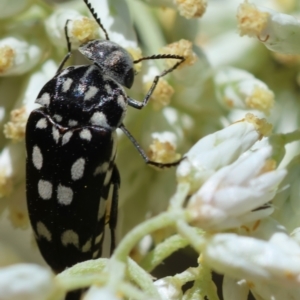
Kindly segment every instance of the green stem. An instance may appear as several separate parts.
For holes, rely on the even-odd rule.
[[[148,296],[149,297],[155,299],[160,299],[160,296],[156,288],[153,283],[152,277],[139,266],[136,262],[131,259],[128,259],[128,262],[127,271],[130,279],[140,287]]]
[[[203,237],[204,232],[199,229],[197,229],[188,225],[184,220],[178,220],[177,225],[177,229],[179,234],[183,236],[194,249],[199,253],[202,246],[204,245],[205,241]]]
[[[298,129],[292,132],[281,134],[273,134],[275,135],[271,136],[271,140],[273,139],[281,142],[281,144],[285,145],[292,142],[300,140],[300,130]]]
[[[57,279],[60,285],[64,291],[68,291],[77,289],[82,288],[88,287],[94,284],[103,285],[107,282],[107,275],[85,275],[79,276],[67,276],[57,277]]]
[[[155,249],[148,253],[143,259],[140,264],[142,268],[143,268],[147,271],[150,272],[157,266],[165,259],[173,253],[179,249],[186,247],[188,245],[188,241],[180,236],[179,235],[175,235],[171,237],[170,237],[161,243],[156,246]]]
[[[139,241],[146,235],[152,232],[162,228],[175,225],[178,219],[185,219],[185,211],[179,211],[177,212],[173,211],[169,211],[163,213],[144,222],[140,224],[130,231],[122,240],[116,249],[112,257],[114,259],[124,262],[126,262],[130,252]]]
[[[177,185],[177,189],[176,192],[172,198],[171,197],[169,209],[171,210],[176,209],[181,209],[188,194],[190,190],[190,183],[186,182],[182,182],[184,183],[180,183]]]
[[[199,268],[197,267],[191,267],[189,268],[183,272],[175,275],[173,278],[176,279],[181,282],[182,285],[186,284],[187,282],[194,281],[199,275]]]
[[[120,283],[119,290],[121,292],[125,295],[123,296],[127,296],[126,299],[134,299],[138,300],[145,299],[150,299],[146,294],[142,292],[138,289],[132,285],[127,283]],[[156,299],[160,299],[159,297],[157,298],[153,298]]]
[[[205,296],[210,300],[220,300],[217,294],[217,290],[215,285],[212,279],[211,271],[208,267],[201,265],[199,266],[200,270],[200,274],[199,279],[195,281],[195,286],[198,285],[202,287],[202,294],[203,298]]]

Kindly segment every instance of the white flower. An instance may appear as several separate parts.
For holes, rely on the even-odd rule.
[[[235,123],[224,129],[216,132],[203,138],[199,141],[184,155],[185,159],[182,161],[177,170],[177,178],[179,182],[188,181],[192,186],[191,191],[198,189],[215,171],[231,163],[235,160],[245,151],[254,145],[254,143],[260,139],[262,135],[268,135],[272,127],[263,119],[259,119],[250,114],[247,114],[245,119]]]
[[[174,133],[165,131],[165,132],[158,133],[156,132],[152,134],[152,139],[153,139],[152,143],[149,148],[149,158],[154,161],[159,162],[166,163],[170,163],[174,162],[180,158],[180,154],[176,153],[177,141],[176,135]]]
[[[74,10],[61,9],[56,11],[45,21],[45,25],[47,33],[53,45],[57,47],[57,45],[67,47],[67,42],[65,34],[65,26],[68,19],[67,33],[71,43],[72,49],[76,49],[82,44],[99,37],[99,29],[98,25],[95,20],[82,16],[78,12]]]
[[[58,288],[53,275],[49,270],[44,268],[37,265],[29,264],[18,264],[4,268],[0,268],[0,300],[18,300],[20,299],[25,300],[45,300],[50,298],[56,290]]]
[[[271,154],[271,147],[265,147],[256,151],[246,153],[240,157],[237,161],[230,165],[222,168],[209,178],[204,184],[191,198],[188,204],[187,208],[193,216],[194,221],[199,227],[210,230],[219,230],[236,227],[249,222],[259,219],[272,213],[273,209],[267,206],[262,209],[256,210],[271,200],[277,192],[277,187],[286,174],[286,170],[275,170],[272,161],[267,161]]]
[[[40,48],[36,45],[30,44],[26,41],[21,39],[17,39],[13,37],[9,37],[4,39],[0,40],[0,76],[20,75],[25,73],[37,65],[42,56],[42,52]]]
[[[213,269],[218,272],[229,275],[233,278],[242,278],[251,281],[258,281],[266,283],[275,284],[283,288],[298,287],[300,290],[300,246],[285,233],[277,232],[272,235],[269,241],[262,240],[251,237],[240,236],[232,233],[216,234],[208,237],[205,245],[202,249],[203,258],[208,265]]]
[[[288,14],[279,13],[263,6],[256,6],[253,4],[246,1],[239,6],[237,17],[238,17],[240,35],[257,36],[262,43],[270,50],[288,54],[300,54],[300,46],[299,42],[300,36],[300,20]]]
[[[238,108],[245,109],[256,109],[264,112],[268,114],[273,107],[274,103],[274,93],[268,88],[266,84],[259,80],[254,77],[253,75],[246,71],[230,67],[225,67],[218,70],[214,78],[218,100],[225,106],[230,109]]]

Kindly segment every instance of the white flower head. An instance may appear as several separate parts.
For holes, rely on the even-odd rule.
[[[37,265],[29,264],[18,264],[4,268],[0,268],[0,300],[16,300],[20,299],[25,300],[45,300],[49,298],[58,288],[57,284],[54,279],[52,272],[44,268]]]
[[[65,26],[68,19],[69,21],[67,27],[67,33],[71,43],[72,49],[77,49],[80,45],[89,41],[95,39],[99,36],[99,27],[95,20],[82,16],[78,12],[74,10],[61,9],[56,11],[46,20],[45,24],[46,30],[51,41],[55,46],[60,45],[67,46],[67,43],[65,33]]]
[[[210,230],[226,229],[239,226],[246,223],[270,214],[273,210],[268,207],[254,211],[270,201],[276,193],[279,184],[286,174],[286,170],[278,170],[274,169],[274,161],[267,161],[271,154],[271,147],[265,147],[257,151],[245,153],[237,161],[230,165],[222,168],[209,178],[205,183],[191,198],[187,208],[193,216],[195,222],[199,227]]]
[[[177,170],[177,178],[179,182],[188,181],[191,185],[191,191],[198,189],[215,171],[233,162],[245,151],[251,147],[264,135],[268,135],[271,129],[271,125],[267,123],[264,119],[258,119],[251,114],[247,114],[245,119],[235,123],[222,130],[216,132],[203,138],[199,141],[184,155],[185,159],[180,164]]]
[[[237,108],[240,109],[256,109],[264,112],[268,114],[273,107],[274,103],[274,93],[268,88],[266,84],[259,80],[254,77],[253,75],[246,71],[230,67],[225,67],[218,70],[214,78],[218,100],[229,109]]]
[[[179,159],[180,158],[180,154],[176,153],[177,141],[176,135],[175,134],[171,132],[166,131],[164,132],[159,132],[161,133],[156,132],[152,134],[152,142],[149,148],[149,158],[154,161],[158,162],[167,163],[171,163]]]
[[[8,37],[0,40],[0,76],[6,76],[19,75],[23,74],[27,72],[31,69],[36,66],[40,59],[41,59],[42,53],[41,49],[36,45],[30,44],[27,41],[15,38],[16,37]]]
[[[220,273],[229,275],[233,278],[243,278],[250,281],[258,281],[266,283],[275,284],[281,287],[300,287],[300,246],[292,239],[284,233],[279,232],[273,234],[272,238],[268,241],[257,239],[250,237],[239,236],[235,234],[228,233],[224,234],[216,234],[207,238],[206,244],[202,250],[203,259],[211,268]],[[275,298],[279,300],[284,298]]]
[[[240,35],[257,36],[259,39],[269,50],[287,54],[300,54],[300,46],[299,42],[300,36],[300,20],[293,16],[277,12],[273,10],[260,6],[256,6],[253,4],[246,1],[239,6],[237,15],[240,31]]]

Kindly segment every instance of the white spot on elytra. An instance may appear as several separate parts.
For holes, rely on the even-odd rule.
[[[84,100],[90,100],[99,90],[98,88],[94,86],[90,86],[88,90],[89,91],[86,91],[84,98]]]
[[[62,89],[63,92],[67,92],[69,90],[71,85],[73,81],[71,78],[68,78],[64,81]]]
[[[104,173],[106,172],[109,166],[109,163],[107,162],[104,163],[98,166],[95,170],[93,175],[95,176],[99,174]]]
[[[38,192],[40,197],[45,200],[49,200],[51,198],[52,194],[52,183],[48,181],[44,180],[39,180],[38,185]]]
[[[77,180],[81,178],[82,178],[84,171],[85,163],[85,159],[81,158],[78,158],[73,164],[71,168],[71,176],[73,180]]]
[[[84,140],[90,141],[92,137],[90,130],[86,129],[83,129],[79,134],[79,135],[81,139],[86,139]]]
[[[49,93],[45,93],[43,94],[42,95],[42,96],[36,100],[36,103],[38,103],[42,105],[47,107],[48,105],[49,107],[50,101],[50,95]]]
[[[97,258],[99,253],[99,249],[97,250],[93,253],[92,259],[93,258]]]
[[[71,188],[64,186],[60,184],[58,185],[57,194],[57,198],[59,203],[63,205],[68,205],[72,202],[73,198],[73,192]]]
[[[64,145],[68,143],[70,139],[73,134],[73,132],[71,131],[69,131],[65,133],[62,138],[62,145]]]
[[[63,245],[66,246],[70,244],[71,244],[78,248],[79,246],[79,238],[77,233],[72,230],[67,230],[63,232],[61,236],[61,240]]]
[[[126,105],[125,100],[123,95],[119,95],[117,99],[118,105],[124,110],[126,110]]]
[[[106,204],[106,199],[101,197],[100,200],[98,211],[98,215],[97,218],[98,222],[105,214]]]
[[[91,239],[89,239],[82,247],[82,252],[86,252],[90,251],[91,247]]]
[[[77,126],[78,125],[78,121],[73,120],[69,120],[68,125],[71,127]]]
[[[53,117],[57,122],[61,122],[62,120],[62,116],[61,116],[57,114],[56,113]]]
[[[104,86],[107,93],[110,94],[112,91],[112,89],[110,85],[109,84],[105,84],[105,86]]]
[[[95,240],[95,244],[101,243],[99,242],[101,241],[103,234],[103,232],[97,236]]]
[[[37,122],[36,127],[36,128],[43,129],[45,129],[46,128],[48,124],[46,118],[42,118]]]
[[[52,133],[53,139],[54,139],[56,143],[58,143],[60,135],[59,136],[59,132],[53,125],[52,129]]]
[[[62,71],[59,75],[61,78],[61,76],[65,76],[66,74],[70,73],[70,69],[73,70],[71,69],[75,69],[75,66],[72,66],[71,68],[67,68]]]
[[[94,125],[95,125],[103,127],[110,128],[110,127],[107,122],[107,119],[104,113],[102,112],[95,112],[92,116],[90,120],[91,124]]]
[[[34,165],[36,169],[40,170],[42,168],[43,162],[43,158],[40,148],[38,146],[34,146],[33,149],[32,157],[33,165]]]
[[[104,181],[103,185],[106,186],[110,183],[112,173],[112,169],[111,169],[106,172]]]
[[[44,223],[43,223],[39,221],[38,223],[37,221],[36,230],[37,232],[39,237],[44,237],[47,241],[51,241],[52,237],[51,233],[47,228]]]

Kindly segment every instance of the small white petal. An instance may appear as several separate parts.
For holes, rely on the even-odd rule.
[[[103,287],[92,286],[85,295],[83,299],[84,300],[97,300],[101,299],[110,300],[119,300],[122,298],[117,297],[111,290],[106,287],[101,288]]]
[[[224,234],[216,234],[208,238],[207,242],[202,251],[204,261],[214,270],[220,273],[229,275],[233,278],[243,278],[247,280],[257,280],[271,283],[283,287],[299,287],[300,281],[299,268],[300,270],[300,249],[299,245],[284,233],[278,232],[273,235],[269,242],[257,239],[251,237],[239,236],[235,234],[228,233]]]
[[[278,12],[262,6],[256,6],[251,3],[245,2],[240,5],[237,16],[239,21],[240,34],[245,35],[259,37],[259,39],[269,50],[287,54],[300,54],[300,45],[298,42],[300,38],[300,21],[296,17]]]
[[[172,280],[172,278],[171,277],[168,277],[158,280],[155,281],[154,284],[156,286],[159,293],[162,299],[167,300],[175,300],[180,299],[182,298],[182,294],[181,285],[177,284],[176,286],[176,280]]]

